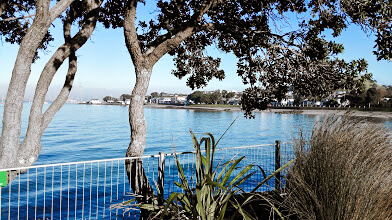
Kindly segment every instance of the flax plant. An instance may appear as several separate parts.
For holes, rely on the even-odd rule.
[[[177,157],[175,155],[179,175],[182,183],[175,182],[175,184],[183,190],[183,193],[172,193],[169,198],[165,208],[167,210],[170,206],[174,206],[175,202],[179,202],[182,208],[186,210],[188,219],[201,219],[206,220],[219,219],[223,219],[227,206],[235,194],[241,191],[239,186],[254,174],[250,171],[254,165],[247,165],[233,178],[231,178],[233,171],[239,168],[239,164],[245,157],[243,156],[237,159],[233,159],[221,165],[214,166],[214,159],[215,151],[220,139],[216,142],[213,135],[206,133],[206,137],[201,138],[200,143],[192,131],[190,131],[194,147],[196,151],[195,155],[196,159],[195,163],[196,169],[196,183],[195,188],[191,188]],[[239,206],[238,209],[244,218],[250,219],[249,214]],[[204,143],[205,156],[202,154],[201,147]]]
[[[126,210],[138,208],[150,211],[149,219],[194,219],[200,220],[231,219],[225,215],[228,205],[232,207],[240,214],[243,219],[255,219],[243,207],[248,204],[253,202],[255,197],[260,197],[269,204],[274,212],[283,220],[282,215],[266,197],[254,192],[270,179],[294,162],[294,159],[268,176],[265,176],[264,172],[260,167],[265,177],[241,203],[234,197],[240,193],[244,193],[240,185],[249,179],[255,172],[250,172],[254,165],[247,165],[241,169],[240,163],[244,160],[245,156],[238,157],[234,156],[230,161],[215,163],[215,155],[218,144],[225,134],[235,121],[235,119],[219,139],[216,142],[213,134],[207,133],[199,141],[190,129],[190,133],[195,151],[195,186],[191,188],[191,185],[185,174],[184,170],[180,163],[174,147],[174,155],[180,182],[174,182],[175,185],[180,188],[182,192],[172,192],[167,199],[156,195],[164,195],[156,186],[157,194],[150,195],[148,199],[152,203],[134,203],[137,199],[133,199],[119,204],[114,205],[110,208],[126,208]],[[240,170],[235,176],[232,172]],[[201,148],[204,147],[204,152]]]

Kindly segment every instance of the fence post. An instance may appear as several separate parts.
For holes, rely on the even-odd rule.
[[[158,200],[159,202],[163,201],[164,195],[164,181],[165,163],[165,153],[163,152],[159,152],[158,170],[158,186],[159,190],[158,197],[159,198]]]
[[[279,169],[280,167],[280,160],[281,156],[280,147],[280,142],[281,141],[277,140],[275,142],[275,170]],[[275,175],[275,190],[280,190],[280,172]]]

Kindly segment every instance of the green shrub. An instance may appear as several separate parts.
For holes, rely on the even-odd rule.
[[[289,211],[298,215],[300,219],[315,219],[319,220],[334,219],[392,219],[392,140],[391,131],[379,124],[369,123],[362,120],[355,120],[347,115],[342,117],[332,116],[315,125],[310,141],[306,146],[303,139],[298,141],[295,146],[297,160],[288,172],[287,183],[285,190],[286,196],[284,204]]]
[[[246,165],[236,176],[232,177],[233,171],[239,169],[239,164],[244,158],[244,156],[237,159],[234,158],[231,160],[221,164],[214,164],[214,157],[216,148],[223,135],[219,139],[216,143],[213,134],[208,133],[198,141],[193,132],[190,131],[195,151],[195,156],[196,184],[194,188],[191,187],[185,175],[182,167],[174,150],[174,154],[179,175],[181,182],[173,182],[176,186],[182,189],[183,193],[173,192],[168,199],[163,199],[156,195],[150,195],[152,203],[146,204],[141,203],[135,204],[136,199],[128,201],[112,206],[112,208],[118,208],[126,206],[136,207],[150,211],[150,219],[201,219],[205,220],[212,219],[223,219],[228,204],[231,202],[242,215],[247,219],[251,218],[247,212],[241,209],[241,205],[231,201],[232,196],[242,190],[238,187],[245,181],[252,176],[254,172],[249,172],[253,167],[253,165]],[[202,153],[201,147],[204,143],[205,157]],[[161,193],[157,192],[158,196]]]
[[[114,205],[110,208],[125,208],[126,210],[138,208],[150,211],[149,219],[195,219],[208,220],[229,218],[232,216],[225,216],[226,210],[229,206],[232,213],[234,208],[234,210],[240,214],[242,219],[257,219],[257,216],[251,216],[243,207],[249,207],[261,205],[255,203],[262,203],[270,207],[272,212],[283,219],[282,214],[267,197],[255,191],[265,184],[279,172],[291,165],[295,161],[292,160],[268,176],[265,173],[260,167],[265,178],[249,193],[245,193],[239,186],[250,178],[255,172],[249,172],[255,165],[247,165],[234,176],[232,171],[241,169],[240,164],[246,156],[243,156],[238,158],[234,157],[229,161],[216,164],[214,162],[215,151],[219,142],[235,120],[233,122],[216,143],[213,134],[207,133],[198,141],[191,129],[190,131],[195,151],[195,166],[196,182],[195,187],[191,187],[174,150],[174,154],[178,172],[181,181],[173,183],[183,191],[181,193],[177,192],[172,192],[167,199],[163,199],[159,191],[155,194],[149,196],[150,203],[136,203],[136,198],[119,204]],[[201,149],[204,144],[204,154]]]

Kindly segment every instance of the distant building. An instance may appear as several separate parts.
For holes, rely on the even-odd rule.
[[[89,104],[102,104],[102,101],[98,99],[93,99],[89,101]]]
[[[184,104],[187,100],[187,96],[183,95],[185,96],[179,95],[174,95],[171,99],[171,103],[174,104]]]
[[[125,102],[126,105],[130,105],[131,101],[131,99],[126,99]]]
[[[153,97],[155,98],[151,98],[150,102],[153,103],[159,103],[159,97]]]
[[[171,104],[171,97],[160,97],[158,101],[158,104]]]
[[[77,100],[69,99],[65,102],[68,104],[77,104],[78,103]]]
[[[228,104],[231,105],[239,105],[240,103],[240,98],[236,98],[235,97],[228,99]]]

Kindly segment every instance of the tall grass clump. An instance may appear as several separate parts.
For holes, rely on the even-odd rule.
[[[339,117],[332,116],[315,125],[309,143],[302,139],[295,141],[296,162],[288,172],[287,179],[287,184],[284,190],[286,194],[284,204],[287,209],[301,219],[392,219],[392,132],[381,124],[370,123],[363,120],[354,119],[348,115]]]

